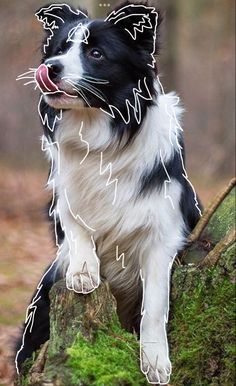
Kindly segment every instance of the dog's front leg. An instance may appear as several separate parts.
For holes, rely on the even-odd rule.
[[[65,196],[60,195],[57,204],[57,210],[65,236],[61,249],[62,253],[62,260],[69,260],[69,265],[66,274],[66,280],[67,288],[79,293],[88,293],[93,291],[99,286],[100,278],[100,274],[99,269],[100,265],[99,260],[96,254],[96,249],[92,234],[92,232],[81,225],[76,217],[72,213]]]
[[[169,293],[169,278],[172,259],[162,248],[154,247],[151,252],[142,264],[141,271],[143,286],[143,297],[142,316],[140,336],[140,344],[141,366],[142,371],[146,376],[150,383],[167,384],[169,381],[171,370],[171,364],[169,360],[168,349],[168,345],[166,333],[166,326],[168,315]]]

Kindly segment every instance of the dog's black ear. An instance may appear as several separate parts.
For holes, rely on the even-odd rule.
[[[43,26],[45,30],[50,30],[57,29],[61,26],[68,20],[72,21],[74,20],[78,20],[83,18],[88,17],[87,11],[82,10],[80,9],[76,9],[66,4],[62,4],[58,3],[59,4],[50,4],[43,7],[38,10],[35,14],[35,15],[39,21],[43,23]]]
[[[114,24],[122,28],[136,43],[140,45],[145,49],[151,54],[153,55],[158,52],[158,43],[159,27],[162,20],[162,14],[153,7],[149,6],[147,2],[131,3],[130,1],[126,1],[118,6],[109,14],[105,20]]]

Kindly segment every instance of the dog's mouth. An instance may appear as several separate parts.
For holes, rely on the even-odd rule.
[[[58,97],[63,94],[66,96],[73,98],[77,97],[76,93],[64,84],[65,82],[61,81],[56,83],[50,78],[50,69],[47,65],[43,64],[41,64],[36,71],[35,75],[35,79],[40,90],[44,95]]]
[[[72,87],[68,88],[66,83],[62,81],[55,83],[50,77],[50,68],[44,64],[41,64],[36,71],[35,75],[35,79],[40,90],[43,94],[46,101],[51,107],[58,108],[63,108],[67,109],[68,108],[75,107],[79,104],[81,104],[80,100],[75,92]]]
[[[45,64],[41,64],[38,68],[36,72],[35,77],[37,84],[41,91],[41,92],[46,93],[53,93],[61,91],[55,83],[50,79],[49,74],[49,69]]]

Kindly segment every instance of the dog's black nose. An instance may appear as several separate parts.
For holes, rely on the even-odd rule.
[[[49,76],[52,81],[57,80],[59,79],[62,73],[64,67],[60,61],[58,60],[49,60],[45,62],[46,65],[49,69]]]

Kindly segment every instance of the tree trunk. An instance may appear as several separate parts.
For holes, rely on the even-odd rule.
[[[234,308],[235,295],[234,274],[235,239],[234,224],[235,196],[235,179],[215,200],[206,211],[190,238],[188,247],[175,263],[172,278],[170,317],[168,332],[170,345],[170,353],[173,369],[171,384],[178,386],[233,385],[235,372],[233,357],[235,342],[234,323],[235,319]],[[54,285],[50,293],[51,303],[50,325],[51,331],[50,340],[46,342],[34,359],[26,361],[21,375],[17,381],[17,385],[22,386],[30,385],[35,386],[103,386],[135,386],[148,384],[139,367],[139,344],[136,336],[124,331],[120,326],[116,313],[116,303],[110,291],[107,283],[102,283],[97,290],[87,295],[79,295],[67,289],[63,280]]]

